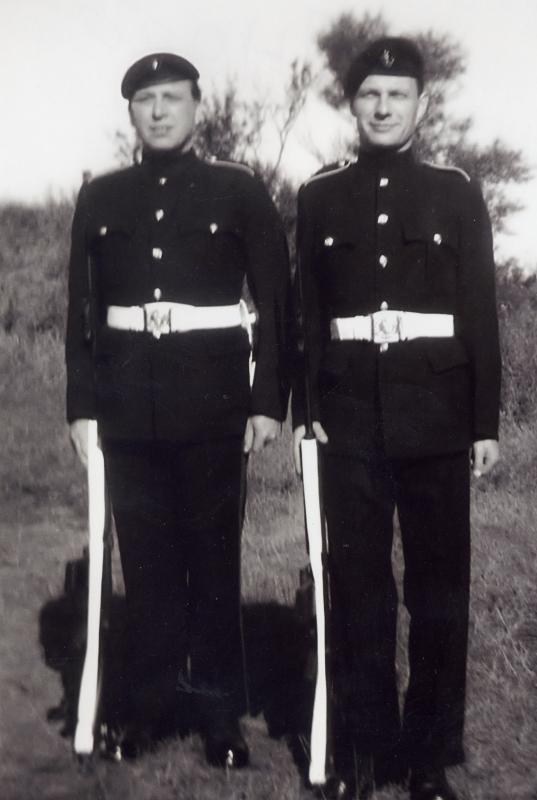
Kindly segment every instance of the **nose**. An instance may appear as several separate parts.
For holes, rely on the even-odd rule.
[[[378,99],[377,105],[375,111],[375,117],[383,119],[390,115],[390,110],[389,105],[388,98],[385,94],[381,94]]]
[[[152,110],[152,115],[153,119],[161,119],[164,114],[164,107],[161,98],[157,97],[154,100]]]

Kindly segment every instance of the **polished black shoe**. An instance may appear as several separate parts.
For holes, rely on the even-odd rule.
[[[233,723],[215,727],[204,733],[205,754],[208,763],[213,766],[231,769],[241,769],[249,764],[249,749],[240,729],[238,721],[234,721]]]
[[[118,749],[114,760],[119,761],[123,759],[131,761],[136,759],[153,749],[154,741],[150,731],[148,728],[136,725],[128,725],[118,741]]]
[[[411,774],[410,783],[410,800],[458,800],[458,796],[448,782],[444,768],[425,768],[423,769],[413,769]]]
[[[400,787],[406,787],[408,782],[408,766],[400,759],[393,756],[374,756],[374,781],[376,789],[380,789],[389,785],[394,785]]]
[[[341,774],[330,777],[326,784],[319,787],[315,787],[314,792],[315,796],[321,800],[369,800],[373,797],[374,785],[371,771],[369,768],[369,762],[362,764],[358,758],[356,764],[356,769],[351,772]]]
[[[331,776],[325,784],[321,786],[315,786],[313,790],[315,797],[319,800],[356,800],[357,796],[356,783],[354,776]]]

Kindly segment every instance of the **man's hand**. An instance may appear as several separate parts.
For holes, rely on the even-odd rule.
[[[281,423],[276,420],[266,416],[260,415],[255,415],[248,418],[243,443],[243,449],[244,453],[255,452],[261,451],[265,445],[275,440],[279,433],[281,428]]]
[[[87,468],[88,460],[88,419],[77,419],[71,423],[69,430],[71,443],[83,466]]]
[[[294,430],[293,437],[293,452],[295,468],[298,475],[301,475],[302,471],[301,465],[300,444],[305,435],[306,430],[304,425],[300,425]],[[328,441],[328,437],[320,422],[314,420],[313,425],[313,431],[318,442],[325,445]]]
[[[472,463],[473,475],[478,478],[489,473],[498,461],[500,457],[498,441],[490,439],[488,440],[482,440],[474,442],[472,450]]]

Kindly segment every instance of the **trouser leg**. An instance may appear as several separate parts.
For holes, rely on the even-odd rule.
[[[181,519],[183,527],[188,530],[189,542],[190,651],[191,663],[191,680],[203,726],[210,725],[222,718],[235,718],[244,706],[244,681],[242,655],[240,607],[240,557],[241,485],[243,461],[242,440],[238,438],[229,439],[192,446],[184,456],[182,467],[188,475],[188,492],[182,499]]]
[[[157,727],[177,709],[177,675],[186,669],[187,643],[187,543],[184,532],[178,528],[176,511],[177,485],[173,455],[169,449],[150,444],[104,441],[104,449],[106,468],[118,538],[126,594],[128,637],[127,679],[130,697],[131,715],[136,723]]]
[[[323,483],[328,530],[333,592],[336,683],[337,701],[343,717],[340,730],[344,739],[348,732],[358,752],[364,754],[390,755],[397,747],[400,726],[395,668],[397,597],[391,562],[394,502],[391,474],[388,465],[382,460],[364,461],[345,456],[327,455],[323,461]]]
[[[406,748],[411,766],[433,765],[446,766],[464,761],[463,738],[470,570],[469,483],[469,454],[465,453],[398,463],[395,467],[399,516],[401,525],[405,563],[405,602],[410,615],[409,650],[410,679],[405,703],[403,727]]]

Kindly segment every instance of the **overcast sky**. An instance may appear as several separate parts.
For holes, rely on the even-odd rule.
[[[201,84],[206,93],[233,80],[242,95],[280,99],[292,59],[308,59],[321,66],[315,46],[315,35],[343,11],[383,13],[394,34],[428,30],[450,33],[466,50],[468,69],[453,101],[458,113],[473,115],[475,140],[485,144],[498,137],[510,146],[521,149],[532,166],[537,167],[537,62],[535,43],[537,28],[537,0],[366,0],[360,3],[334,0],[115,0],[0,0],[0,86],[3,109],[3,133],[0,151],[0,199],[32,200],[74,190],[84,169],[97,173],[114,167],[114,130],[128,130],[125,102],[120,98],[119,85],[127,65],[148,52],[169,49],[192,59],[201,73]],[[286,155],[285,167],[298,182],[319,167],[316,151],[330,160],[341,128],[349,124],[348,119],[327,109],[321,102],[312,100],[297,127]],[[527,266],[537,266],[537,170],[535,179],[516,194],[528,207],[511,222],[512,235],[500,241],[501,253],[518,257]]]

